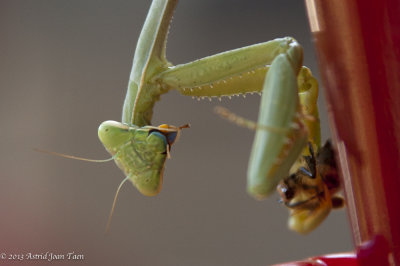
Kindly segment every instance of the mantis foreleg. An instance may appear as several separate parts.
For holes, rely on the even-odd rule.
[[[302,116],[304,115],[301,109],[298,94],[298,90],[296,77],[301,65],[302,53],[300,49],[291,53],[292,57],[286,54],[279,55],[273,62],[265,80],[259,115],[258,124],[287,129],[289,133],[283,134],[257,129],[250,158],[248,169],[248,190],[250,194],[257,198],[264,198],[274,191],[277,185],[281,179],[288,175],[291,167],[298,158],[306,144],[308,139],[308,130],[304,126]]]
[[[169,26],[173,11],[176,5],[177,0],[154,0],[151,6],[138,42],[131,72],[128,89],[123,108],[122,123],[114,122],[106,122],[107,127],[101,126],[98,131],[101,140],[111,154],[123,149],[127,151],[115,161],[124,172],[128,176],[132,176],[131,181],[137,185],[141,179],[148,180],[150,171],[140,167],[140,162],[153,169],[149,183],[160,185],[151,189],[152,192],[145,192],[146,195],[153,195],[157,193],[161,185],[162,174],[166,156],[157,152],[169,152],[165,134],[152,134],[152,140],[157,142],[157,149],[145,149],[149,143],[145,140],[146,145],[140,146],[135,139],[139,132],[144,132],[150,136],[151,130],[145,127],[150,124],[154,105],[163,93],[175,89],[188,96],[221,96],[261,91],[264,78],[271,64],[279,54],[284,54],[293,59],[292,62],[296,77],[301,67],[302,61],[302,49],[294,39],[287,37],[222,53],[204,58],[190,63],[174,66],[168,62],[165,56],[165,45]],[[298,79],[300,92],[311,95],[308,91],[316,88],[311,85],[313,78],[306,69],[301,71]],[[152,154],[144,160],[141,154]],[[124,143],[114,141],[114,139],[124,139]],[[172,131],[178,132],[178,128],[173,127]],[[152,158],[159,158],[154,162]],[[110,131],[105,132],[104,127]]]

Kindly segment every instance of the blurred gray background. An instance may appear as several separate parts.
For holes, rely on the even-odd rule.
[[[121,112],[136,42],[151,1],[106,1],[92,0],[80,1],[42,0],[30,1],[2,0],[0,4],[0,74],[0,144],[1,150],[0,171],[0,252],[18,254],[51,252],[55,254],[73,252],[86,256],[82,261],[60,261],[57,265],[265,265],[304,258],[313,255],[352,250],[352,245],[345,211],[334,211],[317,230],[306,236],[301,236],[286,229],[288,211],[277,202],[278,196],[274,195],[265,201],[255,201],[246,194],[246,168],[254,132],[235,126],[213,114],[213,106],[220,104],[243,116],[256,120],[260,96],[251,96],[215,101],[197,101],[174,92],[164,95],[156,105],[152,124],[168,123],[174,125],[191,124],[172,149],[172,158],[167,161],[163,189],[159,196],[151,198],[140,195],[132,185],[127,183],[121,191],[109,234],[103,235],[116,188],[124,176],[113,162],[99,164],[70,160],[34,152],[35,147],[91,158],[107,158],[108,155],[97,138],[97,127],[104,120],[120,120]],[[170,32],[167,51],[168,59],[175,64],[186,62],[219,52],[284,36],[294,36],[305,48],[305,64],[318,76],[317,66],[303,1],[283,0],[258,1],[254,0],[206,1],[184,0],[178,4]],[[324,106],[320,103],[324,139],[329,136]],[[23,261],[27,265],[34,261]]]

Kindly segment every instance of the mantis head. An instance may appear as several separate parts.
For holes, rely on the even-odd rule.
[[[170,150],[172,145],[179,137],[181,128],[188,128],[189,124],[179,127],[171,126],[164,124],[157,127],[151,126],[140,127],[127,125],[116,121],[105,121],[99,126],[98,133],[99,138],[107,150],[112,156],[119,167],[124,173],[126,177],[120,184],[116,192],[107,227],[107,232],[109,227],[119,192],[123,184],[129,179],[137,189],[144,195],[149,196],[153,196],[158,194],[162,186],[163,172],[166,159],[170,157]]]
[[[135,186],[143,195],[152,196],[157,195],[161,189],[162,181],[162,177],[164,166],[166,159],[170,157],[170,150],[173,143],[178,139],[181,129],[189,126],[187,125],[180,127],[171,126],[163,124],[157,127],[151,126],[147,126],[141,127],[131,126],[115,121],[105,121],[99,126],[98,133],[99,138],[109,153],[113,156],[116,163]]]

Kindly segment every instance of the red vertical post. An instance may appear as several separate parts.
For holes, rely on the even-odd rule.
[[[400,265],[400,0],[305,0],[318,57],[320,71],[325,89],[330,120],[338,154],[338,159],[343,179],[348,212],[350,219],[354,242],[359,251],[360,265]],[[370,261],[369,254],[373,254]]]

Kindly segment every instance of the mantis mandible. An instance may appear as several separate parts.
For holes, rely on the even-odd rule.
[[[274,191],[280,181],[304,166],[304,157],[311,155],[306,143],[318,150],[320,145],[320,134],[318,112],[316,103],[318,96],[318,85],[308,68],[302,66],[303,50],[296,40],[286,37],[221,53],[184,64],[174,66],[167,60],[165,55],[167,34],[172,16],[178,0],[153,0],[138,41],[136,48],[126,96],[124,103],[121,122],[111,121],[102,122],[98,130],[98,137],[126,177],[119,186],[113,202],[112,213],[121,186],[128,180],[144,195],[153,196],[159,193],[162,185],[163,169],[171,147],[178,138],[181,130],[189,125],[178,127],[164,124],[157,127],[151,125],[154,104],[159,100],[161,95],[174,89],[187,96],[198,97],[217,97],[256,92],[263,92],[255,139],[248,168],[248,191],[254,198],[261,199],[267,197]]]

